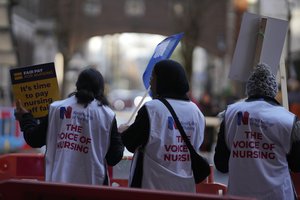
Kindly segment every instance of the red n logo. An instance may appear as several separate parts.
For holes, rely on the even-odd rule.
[[[249,120],[249,113],[247,111],[243,113],[244,112],[239,111],[241,112],[238,112],[238,115],[237,118],[238,116],[237,121],[238,125],[241,125],[243,123],[245,125],[247,125]]]
[[[67,119],[71,118],[72,108],[73,107],[68,106],[67,108],[63,107],[60,107],[60,119],[64,119],[65,116]]]

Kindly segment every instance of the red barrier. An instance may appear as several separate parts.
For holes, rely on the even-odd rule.
[[[196,185],[196,192],[199,193],[216,194],[221,195],[225,195],[227,192],[227,186],[223,184],[215,182],[214,181],[214,166],[212,165],[210,165],[211,172],[209,176],[201,183]]]
[[[13,179],[31,179],[44,180],[45,168],[44,159],[44,155],[42,154],[17,153],[16,153],[11,153],[13,154],[5,154],[0,156],[0,180]]]
[[[199,183],[201,184],[197,184],[196,188],[196,192],[199,193],[213,194],[224,195],[227,193],[227,186],[223,184],[219,183]]]
[[[15,179],[29,179],[44,180],[44,173],[45,169],[44,162],[44,154],[24,153],[14,153],[0,156],[0,180]],[[111,181],[111,186],[118,187],[128,187],[128,176],[129,172],[128,170],[132,158],[125,155],[122,160],[117,166],[113,167],[109,167],[109,174]],[[211,173],[209,177],[204,181],[196,186],[197,193],[218,194],[224,195],[227,191],[226,185],[214,182],[213,166],[211,166]]]
[[[211,164],[210,169],[211,167],[211,172],[209,176],[201,183],[196,185],[196,192],[199,193],[213,194],[224,195],[227,193],[227,186],[223,184],[214,182],[214,168]],[[111,186],[118,187],[128,187],[128,178],[124,179],[123,179],[119,177],[115,177],[113,168],[110,168],[109,171],[109,175],[111,178]],[[131,158],[125,157],[122,162],[131,160]],[[121,168],[122,170],[124,169],[122,168]]]
[[[230,200],[249,200],[254,198],[246,198],[230,196],[223,196],[207,194],[196,194],[173,192],[160,191],[150,190],[115,187],[95,186],[72,184],[67,184],[49,183],[41,181],[15,180],[7,180],[9,181],[0,182],[0,200],[28,200],[26,199],[35,200],[39,200],[41,199],[46,200],[50,199],[79,200],[83,199],[86,200],[94,200],[98,199],[113,200],[151,200],[155,199],[172,200]]]
[[[224,195],[227,193],[227,186],[223,184],[214,182],[210,183],[202,182],[204,183],[197,184],[196,187],[196,192],[199,193]],[[128,187],[128,180],[126,179],[111,179],[111,186],[116,187]]]

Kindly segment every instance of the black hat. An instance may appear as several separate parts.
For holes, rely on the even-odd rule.
[[[185,71],[181,64],[175,61],[171,60],[164,60],[157,62],[154,67],[154,72],[156,75],[156,91],[159,96],[166,96],[164,97],[173,96],[184,96],[189,90],[189,84],[186,75]]]

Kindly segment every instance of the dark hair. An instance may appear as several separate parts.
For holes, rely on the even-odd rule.
[[[189,90],[189,84],[186,75],[185,71],[181,64],[173,60],[163,60],[156,63],[153,70],[156,76],[156,91],[158,96],[168,98],[184,99],[188,99],[187,94]]]
[[[109,104],[107,99],[104,94],[104,80],[102,74],[97,70],[93,68],[88,68],[84,70],[79,74],[76,84],[76,92],[73,93],[77,99],[78,104],[83,104],[85,107],[91,102],[95,99],[99,101],[100,105],[107,105]]]

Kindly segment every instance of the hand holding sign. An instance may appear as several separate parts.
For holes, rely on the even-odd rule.
[[[29,112],[23,105],[20,99],[16,101],[16,107],[14,115],[16,119],[20,121],[22,117],[22,115]]]

